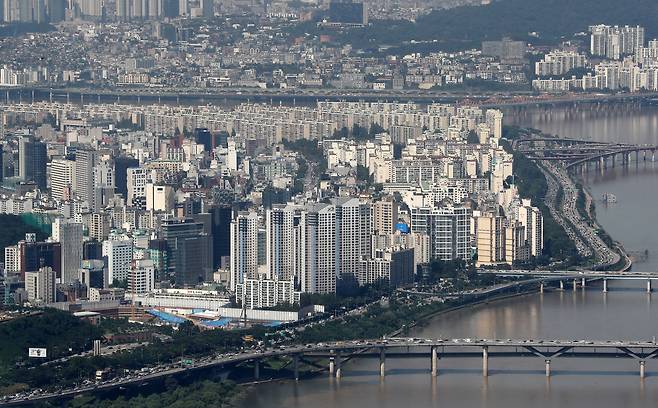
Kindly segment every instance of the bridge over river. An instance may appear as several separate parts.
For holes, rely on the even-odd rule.
[[[473,358],[481,359],[483,377],[490,376],[490,361],[500,357],[514,357],[540,359],[547,377],[551,375],[551,364],[554,359],[575,358],[582,359],[585,365],[587,359],[627,359],[638,363],[640,379],[647,375],[646,362],[658,356],[658,345],[654,339],[650,341],[604,340],[506,339],[451,339],[395,337],[380,339],[330,342],[304,345],[284,346],[262,350],[252,350],[215,356],[197,360],[186,366],[162,366],[150,372],[106,381],[49,394],[42,393],[20,399],[0,402],[0,405],[25,405],[51,399],[69,398],[78,394],[101,392],[133,384],[137,385],[163,378],[211,368],[230,369],[238,365],[253,365],[253,380],[260,380],[260,367],[264,360],[275,358],[286,358],[291,360],[291,374],[296,381],[300,378],[300,364],[302,360],[328,361],[327,369],[330,375],[340,378],[343,374],[344,364],[347,360],[361,358],[379,358],[379,373],[381,377],[386,377],[386,364],[388,359],[427,359],[428,375],[438,376],[440,372],[440,360],[450,358],[460,359]]]
[[[636,166],[641,161],[655,161],[655,157],[658,146],[644,144],[640,145],[617,143],[608,143],[590,140],[552,137],[529,137],[513,141],[513,149],[524,154],[532,160],[547,161],[558,161],[564,163],[567,170],[577,173],[587,171],[591,166],[598,170],[616,166],[619,160],[622,166],[628,166],[634,160]]]

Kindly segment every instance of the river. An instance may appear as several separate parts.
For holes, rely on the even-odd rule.
[[[654,223],[658,216],[658,163],[649,161],[633,164],[628,168],[617,167],[606,170],[602,173],[592,170],[584,175],[584,182],[595,200],[597,220],[614,239],[620,241],[631,254],[639,254],[644,256],[634,257],[633,271],[658,271],[658,235]],[[583,104],[567,107],[517,109],[506,112],[506,123],[539,129],[544,132],[562,137],[588,139],[600,141],[658,145],[658,107],[635,103],[629,104]],[[604,193],[613,193],[617,198],[617,203],[606,204],[601,198]]]
[[[575,408],[589,407],[608,408],[656,407],[658,399],[658,361],[647,362],[648,378],[639,380],[638,363],[631,360],[555,359],[552,364],[552,378],[545,378],[543,361],[539,358],[491,358],[489,378],[481,377],[481,359],[446,359],[439,362],[439,376],[433,380],[429,374],[429,359],[387,359],[387,377],[382,381],[378,374],[378,361],[367,359],[354,361],[344,366],[343,379],[335,380],[326,375],[298,382],[281,382],[257,386],[249,392],[240,405],[246,408],[295,407],[330,408],[471,407],[504,408],[528,407]],[[438,316],[411,334],[416,337],[465,338],[521,338],[634,340],[658,337],[658,293],[648,294],[643,291],[643,282],[611,282],[609,293],[603,294],[600,287],[593,285],[583,290],[536,294],[494,302]],[[584,182],[598,200],[605,191],[617,195],[618,203],[606,205],[597,201],[596,210],[599,221],[613,238],[622,242],[628,250],[649,253],[648,260],[634,263],[634,270],[658,270],[658,232],[656,228],[658,193],[658,165],[643,162],[626,170],[616,168],[601,174],[592,173],[585,176]],[[533,127],[559,136],[632,143],[658,143],[658,107],[636,105],[597,105],[550,108],[527,108],[506,112],[506,123]]]

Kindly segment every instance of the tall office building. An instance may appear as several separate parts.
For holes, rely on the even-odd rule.
[[[130,293],[141,294],[147,293],[153,291],[155,288],[155,269],[153,261],[149,259],[139,259],[141,260],[136,260],[132,263],[128,278],[128,290]]]
[[[88,289],[91,288],[97,288],[101,289],[109,286],[109,282],[107,282],[105,263],[103,260],[95,259],[83,260],[79,269],[78,270],[78,281]]]
[[[110,239],[103,242],[102,246],[103,256],[108,269],[108,279],[110,285],[116,281],[123,281],[127,279],[131,267],[131,263],[133,256],[134,245],[132,239],[116,237],[118,239]]]
[[[106,207],[109,203],[110,199],[114,196],[115,186],[115,173],[113,163],[109,161],[102,161],[93,168],[92,174],[93,194],[89,203],[92,210],[96,212]]]
[[[229,260],[231,253],[231,228],[230,230],[231,223],[232,211],[231,206],[221,205],[219,206],[212,206],[204,212],[194,215],[195,221],[200,222],[204,224],[204,231],[210,235],[213,256],[212,259],[212,266],[214,270],[221,268],[229,268]]]
[[[128,169],[133,168],[139,167],[139,161],[135,158],[123,156],[120,156],[114,159],[115,177],[115,190],[117,193],[122,195],[122,197],[127,198],[128,190],[127,184],[128,182]]]
[[[147,169],[136,167],[138,168],[127,168],[127,186],[126,205],[144,209],[146,208],[146,197],[147,173]]]
[[[72,198],[72,193],[75,182],[75,162],[71,160],[61,159],[53,159],[50,164],[50,185],[51,197],[57,200],[68,200]]]
[[[458,259],[469,260],[471,256],[471,243],[470,226],[472,211],[469,207],[455,206],[449,204],[438,207],[423,207],[411,209],[411,226],[413,232],[428,235],[430,242],[430,258],[445,261]]]
[[[93,170],[99,161],[98,152],[88,147],[84,148],[77,148],[75,156],[75,169],[74,190],[79,197],[90,205],[93,203],[94,189],[94,177]]]
[[[21,278],[25,278],[25,273],[29,271],[36,271],[43,267],[51,267],[55,272],[57,277],[61,277],[61,244],[58,242],[37,242],[34,234],[26,234],[26,239],[18,243],[19,254],[20,258],[20,268]]]
[[[83,256],[83,231],[82,224],[63,219],[64,218],[56,218],[52,225],[52,240],[61,244],[61,277],[60,282],[63,284],[68,284],[78,279],[78,272]]]
[[[192,285],[209,280],[212,275],[212,248],[209,235],[203,232],[203,224],[195,222],[191,219],[163,221],[161,238],[167,242],[169,275],[180,285]]]
[[[30,137],[24,136],[19,140],[19,171],[20,179],[25,182],[34,182],[40,190],[45,191],[47,187],[47,153],[46,144],[34,139]]]
[[[230,268],[231,276],[231,288],[233,291],[238,283],[243,283],[245,279],[257,277],[258,267],[258,234],[260,223],[258,215],[254,212],[239,212],[232,221],[230,226],[231,246]]]
[[[26,272],[25,277],[25,288],[28,295],[28,300],[39,303],[53,303],[56,299],[56,272],[50,267],[42,267],[38,269],[39,270]]]

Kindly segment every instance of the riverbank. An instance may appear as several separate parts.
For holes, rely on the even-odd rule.
[[[591,199],[576,180],[569,174],[564,166],[555,162],[544,160],[539,157],[530,158],[517,149],[517,140],[524,139],[532,145],[539,144],[536,148],[541,149],[543,145],[542,140],[551,136],[534,129],[515,127],[505,127],[505,137],[513,143],[504,145],[507,151],[514,155],[514,169],[520,194],[527,196],[540,208],[544,217],[544,230],[545,252],[552,260],[551,268],[556,268],[555,261],[561,261],[561,267],[578,267],[599,270],[625,270],[630,268],[630,260],[620,243],[613,241],[597,221],[590,209]],[[565,235],[569,238],[568,244],[561,243]],[[547,266],[538,263],[534,266]]]

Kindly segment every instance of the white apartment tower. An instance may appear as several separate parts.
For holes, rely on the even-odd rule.
[[[371,237],[373,232],[372,228],[370,204],[362,201],[357,198],[339,198],[334,201],[336,216],[336,248],[337,252],[336,257],[339,261],[338,267],[340,279],[352,282],[356,281],[362,283],[359,276],[360,270],[360,262],[363,257],[368,257],[371,252]]]
[[[536,207],[531,206],[531,202],[530,199],[523,199],[522,204],[518,209],[518,220],[525,228],[525,239],[528,246],[529,246],[530,256],[537,257],[541,255],[543,251],[543,217],[540,210]]]
[[[258,215],[254,212],[239,212],[236,217],[232,220],[230,228],[231,250],[230,264],[231,280],[231,290],[235,290],[237,284],[242,283],[248,278],[256,278],[258,270],[258,234],[260,221]]]
[[[317,293],[335,293],[337,278],[339,272],[337,260],[336,235],[337,237],[336,212],[335,206],[318,202],[306,208],[301,215],[301,244],[302,250],[300,254],[302,269],[301,280],[302,292]]]
[[[291,205],[276,205],[271,209],[266,211],[267,255],[267,266],[268,274],[270,279],[280,279],[288,281],[299,276],[299,265],[298,261],[299,247],[299,231],[301,208]]]

